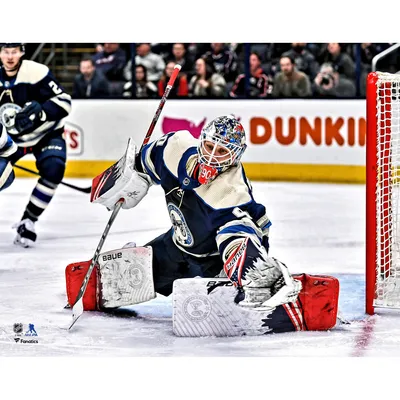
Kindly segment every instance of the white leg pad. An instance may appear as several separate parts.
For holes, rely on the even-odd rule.
[[[156,296],[154,287],[152,265],[152,247],[131,247],[122,249],[114,250],[100,254],[98,264],[99,264],[100,286],[100,306],[104,308],[113,308],[141,303],[155,298]]]
[[[271,330],[264,322],[274,310],[258,311],[254,309],[247,309],[236,304],[234,300],[238,292],[229,279],[225,278],[188,278],[175,280],[173,286],[173,333],[178,336],[187,337],[215,336],[219,337],[249,335],[262,335]]]

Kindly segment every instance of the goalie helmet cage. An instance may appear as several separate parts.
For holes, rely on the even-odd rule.
[[[400,161],[400,74],[392,74],[380,72],[373,72],[368,75],[367,82],[367,129],[366,152],[366,310],[367,314],[373,314],[376,307],[400,309],[400,219],[399,205],[400,197],[400,177],[399,173]]]

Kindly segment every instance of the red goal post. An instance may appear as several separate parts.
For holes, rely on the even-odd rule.
[[[400,192],[399,168],[400,164],[400,74],[393,74],[378,72],[368,74],[367,83],[367,130],[366,153],[366,310],[367,314],[373,314],[376,307],[389,308],[400,308]]]

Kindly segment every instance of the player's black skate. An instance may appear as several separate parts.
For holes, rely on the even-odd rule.
[[[12,226],[17,229],[17,235],[14,240],[14,244],[21,246],[25,248],[33,246],[36,240],[37,236],[35,232],[34,222],[29,219],[24,219]]]

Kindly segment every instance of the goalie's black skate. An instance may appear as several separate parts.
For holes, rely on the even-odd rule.
[[[36,240],[37,236],[35,232],[34,222],[29,219],[25,219],[12,226],[17,229],[17,235],[14,240],[14,244],[18,245],[25,248],[33,246]]]

